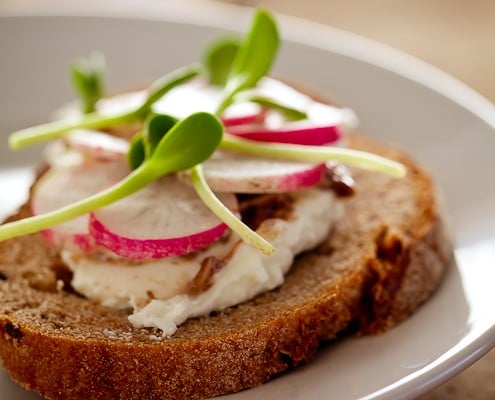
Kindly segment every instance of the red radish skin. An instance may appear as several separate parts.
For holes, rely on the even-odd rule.
[[[277,129],[268,129],[261,124],[255,125],[241,125],[227,128],[229,133],[247,139],[264,142],[273,142],[294,144],[307,145],[314,145],[318,146],[337,142],[343,137],[340,126],[334,125],[315,125],[310,122],[304,123],[288,123],[281,128]]]
[[[110,231],[91,213],[89,221],[90,233],[93,239],[98,244],[110,250],[116,254],[126,258],[138,260],[151,259],[157,259],[186,254],[200,249],[210,244],[222,236],[228,228],[224,223],[219,224],[209,230],[183,237],[168,239],[156,239],[138,240],[119,235]]]
[[[235,110],[235,113],[231,113],[227,112],[222,118],[222,122],[225,127],[232,127],[243,126],[253,124],[258,124],[263,122],[266,114],[264,110],[260,107],[244,107],[244,111],[243,109]]]
[[[288,175],[286,178],[279,182],[277,189],[278,192],[287,192],[300,189],[311,187],[316,185],[320,183],[325,169],[325,164],[314,165],[311,169],[302,170],[299,172]]]
[[[190,186],[183,182],[179,181],[175,175],[168,175],[152,183],[136,193],[106,207],[95,211],[90,215],[89,226],[89,232],[96,243],[123,257],[136,260],[161,258],[185,254],[201,249],[221,237],[227,231],[228,227],[208,209]],[[237,211],[237,201],[235,195],[228,193],[223,193],[218,195],[222,202],[233,211]]]
[[[127,175],[129,170],[125,162],[111,161],[93,161],[60,169],[50,169],[45,174],[36,184],[33,189],[31,208],[34,215],[43,214],[73,203],[101,191]],[[94,241],[88,231],[88,215],[79,217],[50,229],[44,230],[40,233],[52,246],[73,246],[83,251],[89,251],[94,247]]]
[[[212,190],[220,192],[249,193],[269,193],[286,192],[309,187],[316,185],[321,181],[325,168],[324,164],[312,164],[281,160],[267,159],[226,152],[217,152],[214,156],[203,164],[205,177]]]

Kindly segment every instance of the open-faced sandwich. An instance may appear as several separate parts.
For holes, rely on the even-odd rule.
[[[258,385],[278,374],[310,359],[321,343],[345,334],[381,333],[409,316],[436,289],[451,256],[430,177],[403,152],[351,132],[357,120],[352,111],[327,104],[267,75],[280,44],[276,24],[268,12],[259,9],[244,40],[219,40],[206,50],[203,62],[169,73],[144,90],[101,98],[101,73],[96,62],[74,65],[73,76],[84,107],[64,107],[57,121],[18,131],[9,138],[13,149],[51,140],[26,204],[0,227],[0,357],[14,380],[50,399],[195,399],[230,393]]]

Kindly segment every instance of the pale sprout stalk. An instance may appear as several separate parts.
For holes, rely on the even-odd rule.
[[[319,163],[317,162],[334,161],[365,169],[384,173],[399,178],[405,176],[406,172],[405,166],[395,161],[377,155],[362,151],[338,147],[326,146],[317,146],[271,143],[265,142],[261,144],[231,135],[225,134],[220,147],[226,150],[241,152],[263,157],[271,157],[287,159],[297,161]]]
[[[259,250],[265,255],[269,255],[275,252],[275,248],[265,239],[247,226],[238,218],[222,203],[220,201],[209,187],[204,176],[203,170],[201,165],[197,165],[191,169],[191,179],[194,187],[198,195],[209,209],[222,220],[224,221],[227,226],[235,232],[247,243],[253,246]]]

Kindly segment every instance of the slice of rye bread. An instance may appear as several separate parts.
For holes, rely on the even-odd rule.
[[[26,236],[0,243],[0,353],[5,367],[16,381],[50,399],[197,399],[240,390],[261,384],[277,374],[308,359],[316,352],[320,342],[335,338],[340,332],[376,333],[386,330],[404,319],[432,294],[439,283],[452,253],[442,225],[431,179],[412,160],[401,152],[367,139],[352,137],[351,147],[373,151],[401,161],[408,167],[407,178],[395,179],[376,173],[355,170],[356,194],[345,201],[345,217],[338,221],[331,235],[319,248],[298,257],[282,286],[245,303],[208,316],[189,320],[181,326],[173,337],[160,339],[153,330],[132,328],[125,312],[108,309],[61,287],[61,280],[68,280],[57,254],[45,244],[39,235]],[[27,215],[29,208],[25,206],[15,218]]]

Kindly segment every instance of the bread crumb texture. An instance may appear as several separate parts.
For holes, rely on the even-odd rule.
[[[283,286],[242,304],[208,316],[189,320],[171,338],[162,338],[159,331],[148,329],[136,329],[127,321],[127,312],[108,309],[75,293],[70,286],[71,277],[56,252],[48,247],[38,234],[0,242],[0,354],[4,366],[18,382],[50,399],[198,399],[237,391],[262,384],[274,376],[310,359],[322,342],[334,339],[341,334],[376,334],[392,327],[408,316],[433,293],[440,281],[452,253],[440,219],[431,179],[414,162],[401,152],[363,138],[353,137],[350,146],[385,155],[403,162],[408,168],[407,178],[397,179],[370,172],[353,170],[357,194],[345,200],[345,217],[338,221],[331,235],[319,248],[298,257]],[[26,204],[13,219],[30,214]]]

